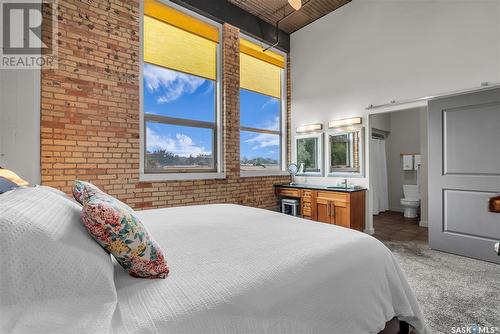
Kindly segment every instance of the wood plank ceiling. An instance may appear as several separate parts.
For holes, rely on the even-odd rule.
[[[307,25],[325,15],[350,2],[352,0],[302,0],[302,8],[295,12],[293,8],[288,4],[288,0],[226,0],[248,12],[272,24],[276,24],[277,20],[284,19],[279,24],[279,29],[287,33],[292,33]]]

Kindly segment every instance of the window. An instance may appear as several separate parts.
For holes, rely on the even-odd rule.
[[[143,40],[144,50],[142,102],[144,125],[144,156],[143,165],[145,174],[167,173],[216,172],[220,170],[220,130],[219,99],[219,79],[217,74],[219,30],[216,26],[156,1],[146,1],[144,7],[144,27]]]
[[[284,101],[283,97],[285,57],[273,51],[263,52],[263,48],[241,37],[240,42],[240,167],[242,171],[259,174],[273,173],[280,172],[283,168],[282,164],[284,160],[283,143],[283,123]]]
[[[322,165],[321,161],[322,151],[321,153],[322,141],[322,134],[314,134],[310,135],[296,136],[296,162],[299,167],[299,174],[310,175],[321,175],[321,165]]]

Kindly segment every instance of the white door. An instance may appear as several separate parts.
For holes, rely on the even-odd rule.
[[[454,96],[429,101],[429,244],[431,248],[500,264],[500,256],[494,252],[494,244],[500,240],[500,214],[488,212],[488,199],[500,193],[500,88]]]

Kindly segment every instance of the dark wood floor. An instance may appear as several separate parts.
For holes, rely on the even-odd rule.
[[[375,233],[373,236],[382,241],[410,241],[428,244],[428,229],[425,227],[420,227],[418,218],[413,219],[409,218],[404,218],[403,214],[399,212],[387,211],[373,217]]]

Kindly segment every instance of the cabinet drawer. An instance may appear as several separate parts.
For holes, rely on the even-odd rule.
[[[302,205],[302,215],[305,216],[311,216],[312,209],[311,207],[311,203],[307,202],[303,202]]]
[[[311,217],[311,210],[310,208],[308,209],[303,209],[302,214],[305,217]]]
[[[318,192],[317,197],[318,201],[321,197],[321,199],[337,201],[345,202],[349,202],[349,195],[348,193],[334,192]]]
[[[299,197],[300,197],[300,190],[298,189],[280,188],[276,188],[276,193],[278,196]]]
[[[303,190],[302,193],[302,200],[307,202],[311,202],[312,198],[312,191],[307,190]]]

